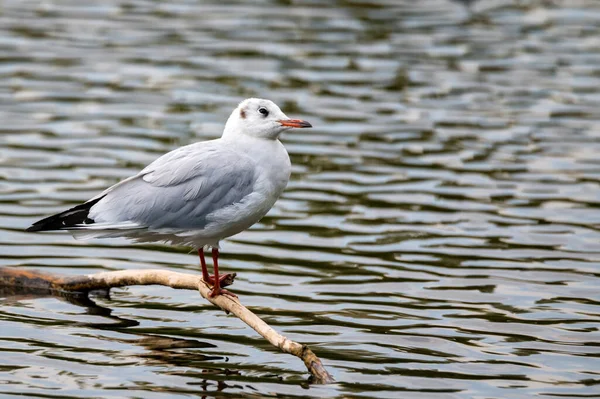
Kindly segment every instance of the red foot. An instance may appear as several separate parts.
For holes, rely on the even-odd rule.
[[[238,296],[230,291],[219,287],[214,287],[209,294],[209,297],[213,298],[219,295],[225,295],[230,296],[234,298],[238,298]]]
[[[219,252],[217,248],[212,248],[212,252],[214,275],[209,275],[207,270],[203,248],[199,248],[198,253],[201,264],[203,280],[214,287],[208,295],[213,298],[219,295],[228,295],[234,298],[238,296],[220,287],[231,284],[235,275],[227,274],[219,276],[218,259]]]
[[[222,275],[219,276],[220,287],[228,285],[227,284],[223,284],[223,281],[231,277],[231,274],[229,273]],[[208,275],[208,280],[206,280],[203,278],[204,281],[211,285],[215,285],[215,282],[214,275]]]

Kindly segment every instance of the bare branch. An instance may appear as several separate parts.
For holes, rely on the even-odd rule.
[[[209,301],[227,312],[231,312],[265,338],[273,345],[285,352],[298,357],[303,361],[308,370],[315,379],[315,382],[325,384],[334,382],[333,377],[326,371],[319,358],[306,346],[290,340],[276,331],[261,319],[245,307],[236,299],[223,295],[213,298],[209,297],[210,287],[202,281],[198,286],[199,293]]]
[[[0,268],[0,286],[6,286],[49,291],[55,293],[73,292],[86,293],[92,290],[107,289],[132,285],[162,285],[177,289],[198,290],[202,296],[216,306],[227,312],[235,315],[275,346],[285,352],[298,357],[302,360],[316,383],[325,384],[334,382],[333,377],[326,371],[319,358],[306,346],[293,341],[278,333],[261,319],[245,307],[236,299],[223,295],[212,298],[209,295],[211,287],[202,280],[201,276],[156,269],[145,269],[104,272],[83,276],[62,276],[58,275],[12,268]],[[232,274],[221,286],[225,286],[233,283],[236,274]]]

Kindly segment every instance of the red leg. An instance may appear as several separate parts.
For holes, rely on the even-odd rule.
[[[209,275],[208,272],[206,263],[203,249],[198,249],[198,253],[200,260],[201,267],[202,273],[202,279],[210,285],[214,285],[215,278],[213,275]],[[226,286],[230,284],[223,281],[231,277],[231,274],[225,274],[220,276],[219,275],[219,279],[220,285]]]
[[[213,280],[211,275],[210,277],[207,270],[207,268],[204,255],[204,250],[205,249],[202,248],[198,249],[198,253],[200,260],[202,272],[203,280],[209,284],[213,284]]]
[[[218,249],[213,247],[212,250],[213,265],[214,271],[214,279],[213,288],[210,294],[210,297],[214,297],[222,294],[231,296],[237,298],[237,296],[229,291],[221,288],[220,285],[221,279],[219,278],[218,261],[219,252]]]

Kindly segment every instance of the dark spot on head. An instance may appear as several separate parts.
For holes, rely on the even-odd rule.
[[[246,114],[244,110],[245,109],[240,109],[240,116],[243,120],[244,119],[246,118]]]

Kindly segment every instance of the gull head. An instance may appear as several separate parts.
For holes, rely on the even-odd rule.
[[[235,110],[231,114],[226,124],[223,134],[224,138],[242,134],[249,136],[260,138],[276,140],[282,132],[294,128],[308,128],[313,126],[309,123],[298,119],[291,119],[285,115],[277,105],[270,100],[254,98],[250,98],[241,102]]]

